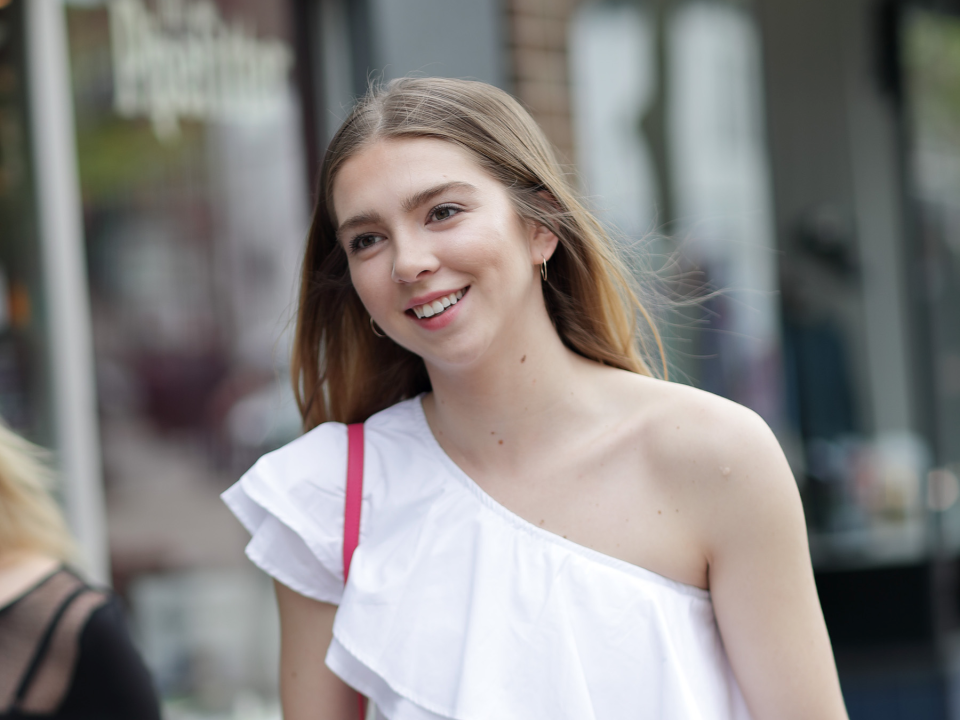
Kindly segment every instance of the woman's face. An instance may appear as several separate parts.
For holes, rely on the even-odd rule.
[[[432,364],[471,364],[510,340],[531,316],[544,306],[537,267],[544,257],[549,259],[556,245],[556,237],[546,229],[520,220],[505,188],[478,165],[467,151],[449,142],[428,138],[379,140],[347,161],[336,176],[332,192],[338,239],[347,252],[353,285],[370,315],[388,336]]]

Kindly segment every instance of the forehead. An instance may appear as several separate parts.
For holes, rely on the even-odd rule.
[[[336,217],[342,219],[358,211],[383,208],[391,204],[400,206],[405,199],[427,187],[450,182],[465,182],[482,189],[500,185],[477,162],[468,151],[453,143],[433,138],[400,138],[375,141],[346,161],[335,178],[332,190],[333,209]]]

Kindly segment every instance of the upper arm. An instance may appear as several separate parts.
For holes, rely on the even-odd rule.
[[[710,588],[718,624],[730,662],[755,720],[771,718],[846,719],[846,715],[830,643],[815,587],[801,502],[794,477],[772,432],[756,414],[739,408],[725,428],[715,434],[720,444],[708,452],[714,453],[708,493],[711,508],[704,524]]]
[[[333,623],[337,607],[308,598],[275,581],[275,586],[281,627],[280,689],[284,720],[357,720],[356,693],[333,673],[325,664],[325,657],[332,638]]]

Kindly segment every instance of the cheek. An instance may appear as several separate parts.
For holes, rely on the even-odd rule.
[[[527,247],[521,231],[509,220],[490,224],[472,231],[466,236],[459,239],[451,248],[463,263],[468,263],[478,277],[486,276],[497,277],[511,284],[524,277],[527,270]]]
[[[391,288],[389,280],[389,268],[385,278],[375,259],[367,262],[350,264],[350,279],[362,303],[372,316],[382,315],[384,307],[389,301],[387,296]]]
[[[495,279],[496,291],[501,304],[511,305],[521,301],[529,291],[530,277],[529,265],[526,248],[515,235],[507,235],[499,243],[491,247],[485,261]]]

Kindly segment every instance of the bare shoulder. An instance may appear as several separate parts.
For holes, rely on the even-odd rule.
[[[730,477],[724,470],[744,469],[744,463],[769,454],[782,455],[777,440],[764,420],[752,410],[722,397],[688,386],[646,377],[635,376],[629,380],[621,379],[618,396],[621,407],[620,416],[626,419],[649,462],[666,466],[675,474],[688,468],[695,473],[709,473]]]
[[[699,472],[716,471],[723,477],[730,477],[724,470],[744,469],[744,464],[755,458],[769,454],[781,454],[776,438],[764,420],[751,409],[719,396],[687,386],[669,382],[645,379],[644,385],[646,401],[640,409],[641,427],[652,455],[676,469],[688,465],[701,468]]]
[[[759,718],[846,718],[823,616],[819,606],[798,488],[774,434],[756,413],[729,401],[688,387],[647,379],[611,378],[621,385],[621,394],[630,398],[619,407],[639,451],[629,459],[642,470],[635,482],[647,488],[640,499],[667,497],[670,503],[663,514],[648,514],[657,531],[654,540],[665,534],[670,541],[658,545],[645,538],[649,552],[640,556],[642,561],[652,558],[661,574],[709,589],[716,619],[731,666],[753,715]]]
[[[636,383],[632,427],[644,474],[674,496],[705,535],[704,542],[712,546],[715,539],[732,530],[748,529],[760,521],[764,524],[802,516],[799,495],[792,473],[774,434],[765,421],[754,411],[724,398],[688,386],[647,378]]]

